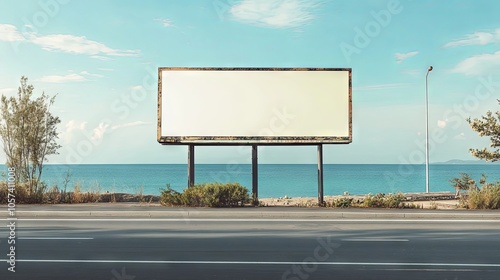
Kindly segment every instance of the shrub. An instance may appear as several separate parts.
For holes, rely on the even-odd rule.
[[[350,208],[353,203],[353,198],[349,198],[344,197],[337,199],[332,202],[332,206],[334,207],[341,208]]]
[[[29,187],[28,183],[17,183],[15,186],[15,192],[14,192],[16,203],[19,204],[40,203],[44,203],[46,199],[45,198],[47,190],[46,184],[40,181],[39,186],[31,190],[33,191],[30,195],[29,191]],[[5,181],[0,183],[0,203],[7,203],[8,193],[8,186]]]
[[[101,188],[97,182],[96,182],[90,186],[90,190],[86,192],[82,192],[80,182],[76,183],[73,192],[66,192],[66,184],[62,190],[56,185],[49,188],[45,182],[41,181],[36,186],[31,188],[31,194],[30,191],[30,186],[28,182],[15,184],[15,198],[17,204],[42,204],[47,203],[51,204],[64,203],[80,203],[97,202],[101,201]],[[0,204],[7,203],[8,191],[8,184],[4,181],[0,183]]]
[[[90,185],[90,189],[87,192],[83,193],[83,198],[82,202],[85,203],[95,203],[100,201],[101,199],[101,187],[96,180],[94,183]]]
[[[404,206],[404,201],[406,200],[405,196],[401,193],[396,193],[398,194],[390,194],[384,198],[384,206],[388,208],[400,208]]]
[[[224,184],[218,183],[208,183],[206,184],[196,185],[186,189],[181,193],[174,190],[169,185],[164,189],[161,190],[160,201],[162,205],[171,206],[181,206],[204,207],[229,207],[242,206],[246,203],[250,202],[250,198],[248,193],[248,189],[242,186],[238,183],[228,183]]]
[[[500,209],[500,181],[493,183],[487,183],[487,176],[483,173],[480,182],[480,187],[474,182],[468,174],[464,173],[460,173],[461,177],[451,179],[450,181],[454,186],[467,191],[467,193],[460,198],[460,207],[471,209]]]
[[[62,200],[62,193],[57,186],[53,186],[46,192],[45,197],[44,203],[48,203],[53,204],[60,203]]]
[[[69,193],[69,197],[70,197],[69,203],[79,203],[83,202],[83,197],[82,199],[83,193],[82,195],[80,183],[77,183],[74,187],[74,188],[73,192]]]
[[[498,184],[481,188],[480,190],[475,190],[469,191],[468,195],[463,198],[461,202],[461,205],[469,209],[500,209],[500,183],[496,183]]]
[[[15,189],[16,202],[17,204],[26,203],[31,203],[30,194],[29,196],[28,188],[26,184],[18,183],[20,184],[16,184]]]
[[[363,200],[361,204],[365,207],[374,208],[403,208],[404,206],[404,201],[406,200],[405,196],[401,193],[393,194],[386,195],[382,193],[377,193],[376,195],[368,194]]]
[[[385,194],[381,193],[377,193],[375,196],[370,193],[371,194],[366,195],[362,202],[362,205],[365,207],[370,207],[368,208],[375,207],[383,207],[383,199],[385,196]]]

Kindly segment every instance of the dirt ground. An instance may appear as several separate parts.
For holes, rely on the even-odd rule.
[[[407,199],[406,204],[413,204],[419,208],[426,209],[457,209],[459,206],[459,199],[457,199],[453,193],[413,193],[409,194],[404,194]],[[291,197],[285,196],[280,198],[260,198],[259,200],[262,206],[279,206],[302,207],[313,207],[318,205],[318,199],[313,197]],[[346,195],[344,196],[324,196],[324,202],[330,203],[334,200],[344,197],[345,198],[352,198],[355,200],[362,200],[366,195]]]

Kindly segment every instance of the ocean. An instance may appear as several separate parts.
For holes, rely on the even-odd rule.
[[[53,165],[45,165],[42,178],[49,186],[58,185],[61,189],[64,185],[64,180],[69,170],[71,174],[68,185],[68,190],[72,190],[75,184],[79,183],[83,190],[98,189],[102,192],[140,193],[158,195],[161,189],[168,185],[181,192],[187,185],[187,165],[183,164],[106,164],[60,165]],[[339,195],[345,192],[352,194],[411,192],[425,192],[425,165],[371,164],[324,164],[324,195]],[[317,164],[259,164],[259,197],[317,197]],[[430,192],[446,191],[455,192],[449,181],[461,172],[469,173],[478,183],[482,173],[487,175],[490,182],[500,180],[500,165],[492,164],[430,164]],[[216,164],[195,164],[195,183],[212,182],[238,182],[251,191],[251,164],[236,165]],[[5,173],[6,165],[0,165],[0,173]]]

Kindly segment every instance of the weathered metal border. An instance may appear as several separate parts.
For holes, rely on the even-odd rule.
[[[348,144],[352,142],[352,68],[237,68],[211,67],[158,67],[158,82],[157,141],[163,145],[231,145],[304,145],[329,144]],[[162,97],[162,72],[167,70],[180,71],[274,71],[348,71],[349,75],[348,87],[349,95],[348,99],[349,105],[349,137],[328,137],[306,136],[302,137],[262,136],[248,137],[250,136],[205,136],[201,137],[197,136],[185,136],[181,137],[175,136],[161,136],[161,129],[162,107],[161,103]]]

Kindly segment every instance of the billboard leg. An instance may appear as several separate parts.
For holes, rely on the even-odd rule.
[[[320,206],[324,206],[324,202],[323,183],[323,145],[319,143],[318,148],[318,205]]]
[[[192,144],[191,143],[188,147],[188,187],[190,187],[194,186],[195,178],[195,172],[194,147],[196,147]]]
[[[258,201],[258,154],[257,145],[252,145],[252,194],[253,204],[254,206],[258,206],[259,202]]]

